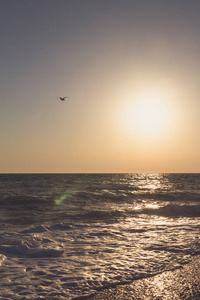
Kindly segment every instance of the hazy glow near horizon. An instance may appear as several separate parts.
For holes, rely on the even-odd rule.
[[[195,0],[191,1],[172,1],[146,0],[142,1],[116,0],[75,0],[31,1],[22,0],[18,2],[11,0],[2,2],[2,10],[0,11],[1,41],[0,55],[2,76],[0,84],[0,136],[1,140],[0,159],[0,173],[9,172],[144,172],[200,172],[200,140],[199,136],[200,120],[199,116],[200,102],[199,88],[200,68],[199,54],[200,50],[199,28],[200,24],[200,2]],[[64,101],[57,100],[58,96],[70,96]]]

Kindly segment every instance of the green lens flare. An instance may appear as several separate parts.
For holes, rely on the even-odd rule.
[[[79,181],[76,186],[76,187],[71,188],[73,187],[67,189],[63,195],[59,196],[54,199],[54,203],[58,206],[64,205],[63,204],[63,202],[68,198],[73,195],[78,191],[82,189],[85,189],[88,184],[87,175],[88,174],[84,174],[84,175],[80,177]]]
[[[61,206],[65,200],[76,192],[76,190],[71,188],[69,189],[68,189],[66,193],[60,196],[55,198],[54,201],[55,204],[59,206]]]

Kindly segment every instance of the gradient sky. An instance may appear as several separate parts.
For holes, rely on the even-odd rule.
[[[200,172],[200,33],[200,0],[57,0],[0,0],[1,7],[0,14],[0,76],[0,173],[67,172]],[[69,97],[64,103],[55,97],[68,95]]]

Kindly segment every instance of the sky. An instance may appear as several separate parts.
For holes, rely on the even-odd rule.
[[[0,173],[100,173],[130,172],[134,173],[171,172],[200,172],[200,95],[199,91],[200,81],[200,0],[33,0],[0,0],[1,7],[0,14],[0,141]],[[69,96],[64,102],[56,98],[62,96]]]

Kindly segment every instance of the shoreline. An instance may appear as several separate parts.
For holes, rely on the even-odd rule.
[[[165,299],[182,300],[186,299],[191,300],[196,300],[200,299],[200,255],[191,257],[193,258],[189,263],[184,265],[180,268],[170,271],[166,271],[157,275],[136,280],[129,284],[122,285],[95,292],[97,293],[93,296],[89,299],[96,300],[138,300],[158,300]]]

